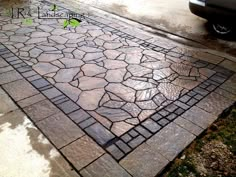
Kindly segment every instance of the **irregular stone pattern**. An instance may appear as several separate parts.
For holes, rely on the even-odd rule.
[[[92,111],[98,115],[97,121],[101,123],[113,133],[119,136],[127,132],[141,121],[145,120],[152,114],[178,98],[188,91],[199,85],[202,81],[210,77],[215,72],[209,69],[205,70],[191,60],[187,58],[181,60],[177,58],[177,53],[171,53],[169,57],[163,53],[152,50],[144,45],[139,44],[136,39],[130,40],[113,33],[107,28],[92,24],[85,20],[75,29],[64,29],[58,20],[40,20],[35,17],[32,17],[35,28],[27,27],[20,22],[12,24],[12,20],[0,19],[0,27],[4,44],[28,64],[32,66],[35,71],[46,78],[51,83],[75,102],[85,111]],[[118,127],[123,125],[123,129]]]

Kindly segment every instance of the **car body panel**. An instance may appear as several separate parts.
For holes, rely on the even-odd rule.
[[[236,23],[232,23],[235,21],[236,17],[236,0],[205,0],[205,3],[204,0],[190,0],[189,5],[191,12],[198,16],[199,16],[206,19],[210,21],[216,21],[222,23],[229,24],[235,26],[236,24]],[[204,6],[201,5],[203,2]]]
[[[232,11],[236,11],[236,0],[207,0],[206,2],[206,6],[214,8],[218,8],[223,10]]]

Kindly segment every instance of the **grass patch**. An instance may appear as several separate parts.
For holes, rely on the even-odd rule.
[[[227,177],[236,176],[236,122],[236,106],[234,106],[229,115],[221,117],[199,137],[183,152],[181,157],[176,159],[167,171],[161,176],[165,177],[202,177],[200,176],[208,177],[219,176],[223,177]]]

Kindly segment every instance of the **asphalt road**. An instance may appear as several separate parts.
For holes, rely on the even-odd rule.
[[[225,52],[234,56],[236,56],[236,43],[234,39],[226,40],[219,39],[212,34],[209,29],[209,26],[206,20],[196,16],[191,13],[188,6],[188,0],[80,0],[79,2],[87,4],[103,10],[132,20],[171,34],[188,39],[195,42],[214,50]]]

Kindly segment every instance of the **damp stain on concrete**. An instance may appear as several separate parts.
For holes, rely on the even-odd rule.
[[[77,174],[54,147],[50,143],[39,131],[25,115],[20,111],[18,110],[11,113],[6,114],[0,118],[0,158],[0,176],[9,177],[45,177],[60,176],[67,177],[74,176],[72,177],[78,176]]]
[[[18,125],[12,130],[10,122],[6,122],[0,126],[1,131],[0,136],[0,151],[1,155],[0,158],[0,162],[5,162],[1,166],[0,172],[0,176],[8,177],[19,176],[27,176],[30,174],[31,177],[49,177],[50,173],[50,162],[42,155],[32,148],[30,137],[28,135],[28,130],[33,128],[31,123],[24,115],[23,119],[24,119],[23,123]]]

